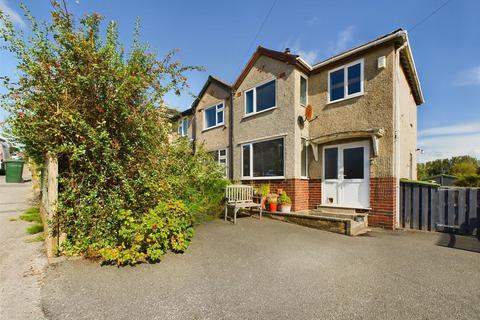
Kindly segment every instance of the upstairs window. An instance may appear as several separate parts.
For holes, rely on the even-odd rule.
[[[363,59],[346,65],[339,68],[333,70],[329,72],[329,102],[338,101],[357,96],[363,94]]]
[[[223,102],[216,105],[209,107],[204,110],[204,130],[207,129],[215,127],[224,124],[224,106]]]
[[[307,80],[305,77],[301,76],[300,77],[300,103],[302,106],[306,106],[307,104]]]
[[[276,80],[273,80],[266,83],[246,91],[245,94],[245,115],[253,114],[276,107]]]
[[[183,118],[180,122],[178,128],[178,134],[181,136],[188,136],[188,118]]]

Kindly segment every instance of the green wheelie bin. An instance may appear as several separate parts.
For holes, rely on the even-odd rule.
[[[24,162],[23,160],[6,160],[5,163],[5,167],[6,183],[21,183],[23,182],[23,178],[22,178]]]

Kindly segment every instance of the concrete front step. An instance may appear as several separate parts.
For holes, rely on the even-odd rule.
[[[368,228],[368,221],[366,218],[360,221],[356,221],[350,218],[342,217],[341,214],[322,215],[303,213],[273,213],[265,212],[270,217],[279,220],[286,221],[309,227],[315,228],[332,232],[353,236],[364,234],[370,231]]]

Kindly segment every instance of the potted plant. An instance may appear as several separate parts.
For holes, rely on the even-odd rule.
[[[266,201],[267,197],[270,193],[270,185],[268,184],[263,184],[257,189],[257,193],[261,198],[262,209],[265,210],[266,210]]]
[[[267,199],[269,206],[269,211],[272,212],[276,212],[277,210],[278,199],[278,195],[276,194],[269,194],[269,197],[268,195]]]
[[[281,205],[280,211],[283,213],[290,213],[291,209],[291,200],[290,198],[284,190],[280,196],[278,201]]]

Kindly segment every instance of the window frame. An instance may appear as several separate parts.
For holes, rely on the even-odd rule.
[[[220,160],[225,160],[225,167],[224,176],[225,178],[228,177],[229,170],[228,161],[228,148],[222,148],[224,149],[219,149],[215,152],[217,152],[217,162],[220,166],[221,164]],[[222,156],[220,153],[221,151],[225,151],[225,155]]]
[[[202,132],[205,131],[225,125],[225,102],[224,100],[220,102],[219,102],[204,108],[203,111],[203,128]],[[215,125],[208,127],[207,128],[207,124],[206,111],[212,109],[215,108]],[[221,111],[224,115],[222,116],[223,120],[222,122],[218,122],[218,115]],[[223,106],[219,108],[220,104],[221,105]]]
[[[188,137],[188,129],[189,121],[187,117],[186,117],[181,120],[180,121],[177,129],[177,133],[182,137]],[[184,122],[186,122],[185,133],[184,130],[184,126],[183,128]]]
[[[300,175],[301,179],[309,179],[309,169],[308,167],[309,159],[308,146],[309,148],[308,139],[304,137],[301,137],[301,148],[303,148],[303,143],[305,143],[305,170],[306,175],[302,175],[302,172],[300,172]],[[301,152],[302,154],[302,149]],[[300,158],[301,160],[301,155]],[[301,170],[301,167],[300,168]]]
[[[364,58],[362,58],[328,71],[328,75],[327,79],[328,85],[328,99],[327,104],[334,103],[346,100],[352,98],[364,95]],[[344,69],[344,82],[343,86],[344,92],[344,97],[336,100],[331,100],[331,73]],[[360,64],[360,91],[352,94],[348,94],[348,68],[358,64]]]
[[[300,74],[300,86],[299,84],[300,92],[300,96],[299,94],[300,102],[300,106],[305,107],[308,105],[308,78],[302,74]],[[301,97],[302,92],[301,89],[301,83],[302,79],[305,79],[306,83],[305,94],[305,104],[302,104]]]
[[[244,143],[240,145],[241,149],[241,157],[240,161],[241,165],[241,180],[263,180],[267,179],[271,180],[278,179],[285,179],[286,161],[286,149],[285,140],[286,142],[285,136],[279,136],[275,137],[271,137],[264,139],[252,141],[253,142]],[[253,177],[253,144],[269,141],[278,140],[283,139],[283,176],[267,176]],[[248,176],[244,175],[244,168],[243,164],[244,156],[244,149],[243,151],[244,146],[249,146],[249,163],[250,171]]]
[[[259,83],[254,86],[247,89],[243,91],[244,101],[244,117],[248,117],[265,112],[272,110],[276,108],[277,108],[277,103],[278,99],[277,94],[278,90],[277,85],[277,78],[272,78],[265,81]],[[260,111],[257,111],[257,93],[256,89],[261,86],[269,83],[271,82],[274,81],[275,85],[274,84],[275,92],[274,96],[275,98],[275,102],[274,106],[268,108]],[[253,91],[253,111],[249,113],[247,111],[247,100],[246,96],[249,91]]]

